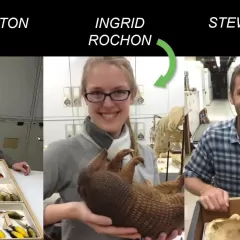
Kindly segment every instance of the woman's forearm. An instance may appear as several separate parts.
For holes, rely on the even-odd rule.
[[[64,203],[60,204],[52,204],[45,207],[44,214],[44,226],[45,226],[49,225],[54,224],[65,219],[71,218],[70,214],[71,212],[71,205],[68,203]]]

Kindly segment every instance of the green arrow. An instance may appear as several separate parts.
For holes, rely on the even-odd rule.
[[[157,44],[158,46],[163,48],[166,52],[169,58],[169,67],[167,73],[165,75],[161,75],[155,83],[154,86],[159,87],[165,88],[167,83],[170,81],[174,74],[176,69],[176,57],[172,49],[165,41],[158,39]]]

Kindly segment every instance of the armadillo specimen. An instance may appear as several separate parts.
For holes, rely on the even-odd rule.
[[[142,237],[149,237],[156,240],[162,232],[169,234],[176,229],[182,229],[184,225],[184,196],[181,191],[183,183],[183,177],[171,182],[163,184],[159,186],[150,186],[146,184],[137,183],[133,180],[134,170],[137,164],[144,164],[144,159],[140,157],[133,157],[127,165],[122,170],[122,163],[123,157],[131,153],[132,149],[125,149],[118,153],[114,159],[108,163],[107,158],[107,150],[104,149],[92,160],[86,169],[80,173],[78,181],[78,191],[81,197],[86,203],[90,210],[96,214],[106,216],[112,219],[112,225],[122,227],[132,227],[136,228]]]

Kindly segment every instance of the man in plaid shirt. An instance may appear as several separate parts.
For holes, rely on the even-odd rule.
[[[237,113],[237,117],[228,121],[224,121],[211,125],[204,133],[199,142],[199,143],[190,160],[186,165],[184,174],[185,176],[185,186],[188,191],[195,195],[200,196],[200,201],[205,209],[221,211],[227,211],[228,207],[229,197],[240,197],[240,65],[238,65],[233,72],[230,84],[230,90],[231,102],[235,107]]]

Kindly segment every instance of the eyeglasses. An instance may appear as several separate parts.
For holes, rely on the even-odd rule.
[[[103,102],[108,95],[112,101],[122,101],[127,100],[131,92],[130,90],[118,90],[113,92],[107,94],[99,91],[91,92],[92,93],[87,93],[85,94],[85,98],[90,102],[96,103]]]

